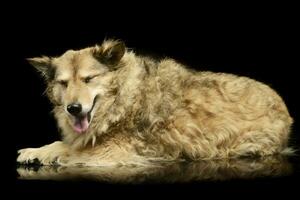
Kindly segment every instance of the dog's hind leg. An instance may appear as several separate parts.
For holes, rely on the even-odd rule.
[[[264,131],[266,132],[255,131],[251,131],[244,134],[236,142],[230,149],[228,152],[229,153],[229,157],[246,157],[251,156],[249,157],[255,156],[262,157],[275,154],[282,154],[286,152],[289,148],[287,146],[287,139],[285,138],[280,137],[280,134],[277,134],[273,132]]]

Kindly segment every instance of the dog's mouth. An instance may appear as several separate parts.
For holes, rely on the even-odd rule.
[[[82,133],[86,132],[89,126],[90,122],[90,112],[84,115],[78,116],[76,116],[75,119],[73,126],[74,131],[78,133]]]
[[[84,133],[88,130],[92,117],[92,112],[95,106],[95,104],[98,98],[98,96],[96,96],[93,101],[93,104],[90,110],[86,113],[82,113],[79,115],[74,117],[73,128],[75,132],[80,133],[78,134]]]

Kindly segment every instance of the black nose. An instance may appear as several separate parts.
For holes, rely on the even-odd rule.
[[[72,103],[74,104],[70,104],[67,106],[67,110],[70,114],[75,116],[81,113],[82,109],[82,108],[81,104],[77,103]]]

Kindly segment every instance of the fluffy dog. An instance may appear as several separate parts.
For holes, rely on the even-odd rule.
[[[116,40],[106,40],[102,44],[76,51],[70,50],[59,57],[41,57],[28,59],[31,64],[43,75],[47,83],[47,94],[54,107],[54,114],[63,139],[48,145],[38,148],[30,148],[19,150],[18,162],[30,162],[37,160],[44,165],[56,164],[69,166],[76,165],[97,166],[123,164],[143,164],[159,160],[165,161],[186,159],[195,160],[234,158],[249,156],[265,156],[273,154],[289,153],[288,142],[291,125],[293,121],[282,98],[267,85],[251,79],[230,74],[206,72],[198,72],[187,68],[172,59],[155,60],[148,57],[139,56],[126,48],[123,42]]]

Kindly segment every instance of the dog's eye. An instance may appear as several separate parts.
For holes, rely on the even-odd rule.
[[[64,87],[67,87],[68,85],[68,81],[62,80],[58,81],[58,83]]]
[[[87,78],[83,78],[85,79],[83,80],[85,83],[89,83],[94,77],[85,77]]]
[[[83,78],[83,82],[88,83],[93,79],[98,76],[100,75],[98,74],[96,75],[90,76]]]

